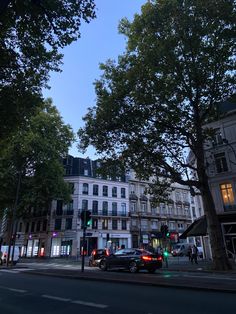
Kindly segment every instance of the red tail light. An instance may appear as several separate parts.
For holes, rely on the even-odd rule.
[[[96,254],[96,250],[93,250],[92,253],[92,255],[95,255]]]
[[[142,259],[145,261],[151,261],[152,259],[152,257],[148,256],[142,256]]]
[[[162,261],[162,257],[160,255],[157,259],[158,261]]]

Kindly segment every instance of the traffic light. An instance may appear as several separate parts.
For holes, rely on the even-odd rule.
[[[161,227],[161,231],[163,238],[169,238],[170,237],[170,233],[168,229],[168,226],[166,225],[162,225]]]
[[[83,210],[80,215],[81,220],[83,228],[85,228],[91,225],[92,220],[91,215],[91,211],[87,210]]]
[[[165,250],[163,254],[165,258],[166,257],[167,259],[168,255],[168,251]]]

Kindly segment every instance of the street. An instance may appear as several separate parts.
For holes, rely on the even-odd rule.
[[[110,283],[80,280],[74,280],[54,277],[38,276],[31,275],[23,272],[14,273],[6,272],[0,272],[0,308],[2,312],[11,314],[36,313],[116,313],[156,314],[157,313],[185,313],[200,314],[198,313],[214,314],[226,312],[231,313],[235,312],[235,294],[216,292],[212,292],[188,290],[180,290],[172,288],[153,287],[138,285],[130,285],[118,283]]]

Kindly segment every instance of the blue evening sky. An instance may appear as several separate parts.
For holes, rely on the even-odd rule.
[[[126,41],[123,35],[118,34],[118,25],[120,20],[125,16],[131,21],[135,13],[140,13],[141,7],[146,1],[144,0],[95,0],[96,6],[97,18],[88,24],[84,23],[81,29],[81,38],[75,43],[65,48],[63,51],[64,56],[62,69],[62,73],[52,73],[49,84],[52,89],[44,91],[44,97],[51,97],[54,104],[58,109],[66,124],[70,124],[75,132],[83,125],[82,117],[86,114],[88,107],[95,105],[96,97],[93,84],[95,80],[99,78],[101,74],[99,67],[99,63],[105,62],[109,58],[117,60],[117,57],[125,51]],[[78,151],[75,144],[69,151],[74,156],[82,156]],[[95,150],[92,148],[86,152],[85,157],[95,158]]]

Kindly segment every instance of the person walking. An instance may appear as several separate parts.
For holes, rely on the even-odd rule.
[[[187,253],[187,255],[189,259],[190,262],[191,260],[191,254],[192,250],[190,245],[189,245]]]
[[[197,259],[198,251],[198,247],[197,249],[196,245],[193,245],[191,249],[191,264],[192,262],[192,265],[194,260],[195,264],[198,264]]]
[[[3,255],[2,251],[0,251],[0,265],[4,264],[3,263],[2,257]]]

